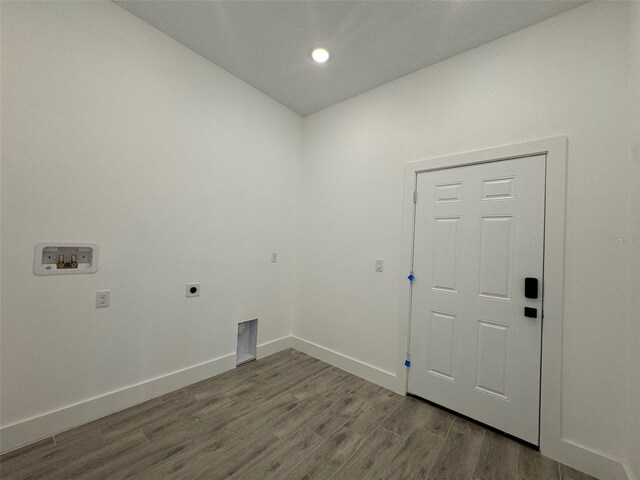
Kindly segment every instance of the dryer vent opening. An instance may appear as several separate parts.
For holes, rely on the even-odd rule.
[[[236,364],[239,365],[256,359],[257,349],[257,337],[258,319],[246,321],[238,324],[237,335],[237,360]]]

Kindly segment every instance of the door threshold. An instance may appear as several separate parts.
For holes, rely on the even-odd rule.
[[[529,448],[539,451],[540,449],[539,445],[536,445],[521,439],[503,431],[472,418],[436,403],[414,394],[407,392],[407,396],[411,397],[429,404],[444,411],[478,425],[486,429],[506,437],[519,443]]]

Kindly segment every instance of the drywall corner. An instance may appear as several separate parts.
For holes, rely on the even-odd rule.
[[[628,206],[628,237],[625,245],[620,246],[627,249],[628,259],[627,269],[628,281],[628,303],[627,316],[629,330],[627,351],[629,356],[627,377],[629,385],[628,400],[628,440],[629,450],[627,454],[629,464],[628,469],[636,478],[640,478],[640,350],[637,343],[640,338],[640,273],[640,2],[629,2],[630,13],[629,18],[629,94],[628,111],[629,115],[628,174],[629,201]]]

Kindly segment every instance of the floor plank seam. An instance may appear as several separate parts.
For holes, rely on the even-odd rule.
[[[362,445],[357,449],[353,453],[338,469],[330,478],[329,480],[335,479],[338,474],[341,470],[347,466],[350,461],[360,450],[366,443],[366,441],[372,437],[377,429],[381,428],[388,431],[393,435],[397,435],[385,428],[380,424],[369,434],[369,435],[365,437],[361,436],[362,440]],[[358,433],[343,425],[344,426],[340,428],[344,428],[348,430],[357,435],[359,435]],[[368,474],[363,480],[367,480],[369,476]],[[348,423],[348,421],[344,424]]]
[[[323,439],[323,440],[319,442],[317,446],[312,449],[305,458],[303,458],[299,461],[291,468],[284,472],[283,473],[280,478],[284,478],[290,473],[294,471],[298,466],[299,465],[313,454],[325,441],[325,439]],[[304,425],[297,430],[301,430],[307,427],[304,426]],[[307,428],[309,431],[314,433],[316,433],[311,430]]]
[[[402,399],[400,399],[397,403],[384,418],[380,421],[379,426],[383,426],[384,424],[391,416],[395,411],[401,404],[402,403]],[[395,431],[390,433],[394,433],[395,435]]]
[[[444,437],[441,437],[442,441],[439,448],[437,453],[434,457],[433,463],[429,466],[429,469],[427,473],[427,477],[432,480],[436,480],[437,479],[432,479],[430,475],[431,471],[436,464],[439,457],[445,444],[447,439],[450,434],[454,424],[456,420],[452,421]]]
[[[470,476],[470,480],[474,480],[473,479],[476,475],[477,477],[476,473],[480,460],[480,456],[482,453],[482,446],[485,439],[487,430],[483,428],[482,438],[480,442],[480,451],[477,459],[476,460],[474,467]]]
[[[389,418],[400,408],[405,398],[409,398],[407,397],[402,397],[397,403],[391,410],[387,416],[380,422],[380,425],[384,425]],[[396,432],[391,432],[394,433]]]

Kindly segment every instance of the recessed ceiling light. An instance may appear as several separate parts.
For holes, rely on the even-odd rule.
[[[320,64],[324,63],[330,58],[330,54],[328,50],[324,48],[316,48],[312,50],[311,55],[312,59],[317,63],[321,63]]]

